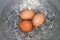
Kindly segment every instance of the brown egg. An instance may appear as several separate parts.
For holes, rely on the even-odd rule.
[[[21,21],[30,21],[28,19],[24,19]]]
[[[30,10],[25,10],[21,12],[19,16],[20,16],[21,19],[32,19],[34,15],[34,11]]]
[[[32,30],[33,26],[31,22],[29,21],[23,21],[19,23],[19,29],[20,27],[22,31],[26,32],[30,32]]]
[[[32,21],[34,26],[37,27],[41,26],[44,22],[44,17],[43,13],[38,13],[40,14],[36,14],[33,19]]]

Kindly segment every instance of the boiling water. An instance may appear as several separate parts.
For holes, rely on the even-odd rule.
[[[53,33],[53,30],[54,26],[53,28],[54,20],[54,19],[56,15],[52,8],[50,7],[48,3],[45,2],[45,0],[44,1],[42,0],[24,0],[12,6],[11,7],[10,13],[9,11],[5,13],[7,14],[5,14],[7,17],[5,21],[4,20],[3,26],[8,27],[5,29],[5,33],[6,31],[8,33],[10,38],[12,39],[10,40],[42,40],[46,39],[47,40],[51,37]],[[45,21],[43,25],[42,26],[42,27],[35,29],[35,28],[30,32],[27,33],[23,32],[18,28],[18,23],[22,20],[20,19],[19,18],[19,12],[23,10],[25,10],[26,9],[33,10],[38,13],[39,12],[43,12],[45,16]]]

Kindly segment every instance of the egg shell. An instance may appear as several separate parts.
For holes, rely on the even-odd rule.
[[[21,30],[25,32],[29,32],[32,31],[33,26],[31,22],[29,21],[21,21],[19,24],[19,28],[21,28]]]
[[[39,13],[35,15],[32,21],[34,26],[34,27],[38,27],[42,25],[44,22],[45,17],[44,17],[43,13]]]
[[[19,15],[21,19],[32,19],[34,15],[34,11],[30,10],[23,10]]]

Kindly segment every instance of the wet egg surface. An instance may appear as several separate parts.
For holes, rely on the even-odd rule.
[[[43,13],[39,13],[35,15],[32,21],[35,28],[36,27],[41,26],[44,22],[45,17],[44,17]]]
[[[21,15],[19,15],[21,19],[32,19],[34,15],[34,11],[30,10],[24,10],[19,14]]]
[[[33,26],[31,22],[29,21],[21,21],[21,23],[19,23],[19,29],[20,27],[22,31],[26,32],[30,32],[32,30]]]

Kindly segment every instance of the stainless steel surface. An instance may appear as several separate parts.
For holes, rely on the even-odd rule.
[[[56,28],[54,34],[51,38],[50,40],[59,40],[60,38],[60,32],[59,34],[60,30],[60,26],[59,28],[60,24],[59,21],[60,23],[60,17],[59,19],[60,15],[60,0],[48,0],[48,4],[49,2],[56,10],[58,15],[59,15],[56,20],[56,25],[57,23]],[[12,3],[13,4],[15,3],[13,2],[17,0],[1,0],[0,0],[0,19],[2,19],[2,14],[3,16],[2,12],[5,10],[2,10],[8,8],[6,7],[9,3],[8,10]],[[2,31],[1,33],[1,30],[0,31],[0,40],[9,40],[11,39],[6,36],[7,35],[1,34],[4,32]],[[1,29],[2,26],[1,25],[2,25],[1,22],[2,22],[4,21],[0,21],[0,28]],[[4,30],[4,28],[2,29]]]

